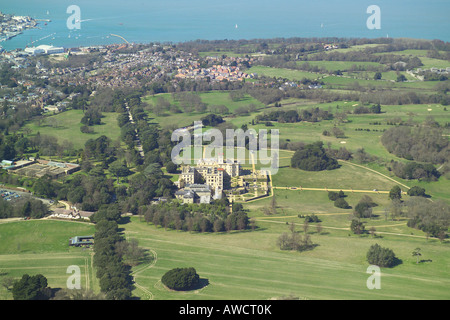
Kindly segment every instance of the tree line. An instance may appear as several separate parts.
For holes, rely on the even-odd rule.
[[[182,204],[178,202],[164,202],[142,208],[141,213],[144,219],[147,223],[151,223],[158,227],[162,227],[168,229],[191,232],[222,232],[236,230],[244,230],[249,228],[251,224],[249,219],[241,204],[233,204],[233,209],[231,213],[228,210],[229,205],[227,199],[213,201],[213,203],[208,205],[202,204]]]

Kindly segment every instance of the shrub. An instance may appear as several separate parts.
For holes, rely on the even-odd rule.
[[[328,196],[329,200],[334,201],[336,201],[339,197],[338,193],[333,191],[329,191],[328,194]]]
[[[364,223],[356,219],[353,219],[350,227],[351,231],[355,234],[361,234],[365,232],[365,228]]]
[[[335,206],[339,208],[348,209],[350,207],[346,200],[342,198],[338,198],[334,203]]]
[[[375,245],[372,245],[367,253],[367,260],[370,264],[379,266],[380,267],[394,267],[398,260],[392,250],[387,248],[383,248],[377,244],[373,244]]]
[[[305,217],[305,222],[314,223],[318,223],[322,221],[314,214],[313,213],[310,217],[309,215]]]
[[[417,186],[415,186],[413,187],[407,191],[407,194],[410,196],[419,196],[424,197],[425,195],[425,189],[421,187]]]
[[[197,274],[195,269],[191,267],[192,268],[176,268],[169,271],[163,276],[161,280],[164,285],[173,290],[180,291],[186,291],[195,288],[199,283],[199,275]]]

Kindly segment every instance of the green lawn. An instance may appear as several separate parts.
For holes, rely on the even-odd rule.
[[[40,125],[36,122],[28,123],[25,127],[31,129],[31,136],[38,132],[42,135],[47,135],[56,137],[61,145],[70,141],[76,149],[84,148],[85,142],[90,139],[95,139],[103,135],[104,135],[112,139],[113,141],[118,139],[120,135],[120,130],[117,124],[117,119],[118,113],[103,113],[102,124],[93,126],[94,133],[90,134],[80,132],[80,127],[83,126],[80,122],[83,116],[83,110],[69,110],[55,115],[50,115],[45,118],[44,122]]]
[[[66,281],[71,274],[67,274],[67,267],[75,265],[80,267],[82,277],[81,282],[82,288],[88,288],[98,291],[98,282],[91,264],[92,257],[90,249],[74,248],[69,247],[68,242],[69,238],[78,235],[93,235],[95,231],[94,225],[86,223],[60,221],[54,220],[31,220],[5,223],[0,223],[0,282],[2,277],[12,277],[17,279],[26,273],[30,275],[42,274],[48,279],[48,283],[51,288],[66,288]],[[0,290],[0,299],[5,300],[12,299],[12,295],[2,286]]]
[[[303,71],[289,69],[279,68],[274,68],[262,66],[256,66],[250,68],[246,73],[256,73],[260,76],[272,77],[279,78],[285,78],[289,80],[295,81],[299,81],[305,78],[308,79],[316,79],[322,76],[316,73],[312,73]]]
[[[332,72],[337,70],[344,71],[348,70],[354,66],[364,66],[362,67],[371,66],[382,67],[383,65],[379,63],[373,62],[364,62],[344,61],[303,61],[297,63],[300,65],[307,63],[311,66],[317,66],[320,68],[324,68],[327,70]]]
[[[348,236],[348,231],[329,228],[325,228],[319,236],[312,225],[310,231],[313,242],[318,245],[315,249],[301,253],[282,251],[277,248],[276,241],[280,234],[289,230],[284,221],[266,219],[257,222],[258,227],[257,231],[216,234],[193,234],[174,231],[166,231],[132,218],[132,222],[124,226],[129,236],[137,238],[141,245],[157,253],[156,263],[140,273],[136,281],[151,292],[155,300],[169,300],[173,299],[194,300],[210,299],[263,300],[292,294],[303,299],[446,299],[450,297],[447,288],[450,283],[446,266],[449,262],[448,244],[441,244],[437,241],[403,236],[385,235],[377,239],[355,236]],[[404,263],[394,268],[382,270],[382,290],[367,290],[366,283],[369,276],[366,272],[368,265],[364,258],[369,247],[375,243],[391,248]],[[201,278],[207,280],[209,284],[202,289],[188,292],[170,292],[162,286],[160,280],[164,273],[175,267],[195,267]],[[417,246],[422,248],[423,258],[433,261],[416,265],[411,253]],[[330,222],[327,216],[321,216],[324,227],[328,227]],[[302,220],[296,218],[289,218],[299,224],[297,229],[300,233]],[[144,295],[139,288],[133,292],[137,295]],[[397,225],[399,223],[390,221],[383,224]],[[340,216],[345,220],[347,216]]]
[[[244,97],[236,101],[231,100],[228,91],[215,91],[213,92],[207,92],[199,93],[202,102],[206,104],[207,108],[211,106],[225,105],[232,114],[237,108],[246,107],[252,104],[258,109],[266,107],[259,101],[248,95],[244,95]],[[191,125],[195,121],[201,121],[201,118],[210,113],[208,110],[204,112],[175,113],[167,112],[161,115],[156,115],[152,112],[148,112],[151,123],[157,123],[162,127],[170,126],[183,127]],[[148,96],[142,100],[153,105],[156,105],[158,97],[163,97],[172,104],[179,106],[179,102],[174,99],[172,94],[158,94],[160,95]],[[222,115],[225,117],[230,115]]]

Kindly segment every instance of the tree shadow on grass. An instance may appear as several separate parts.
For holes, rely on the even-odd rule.
[[[194,286],[190,289],[187,291],[195,290],[199,290],[204,288],[209,285],[209,280],[205,278],[200,278],[198,284],[195,286]]]

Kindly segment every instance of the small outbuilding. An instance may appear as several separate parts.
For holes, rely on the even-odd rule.
[[[76,236],[69,239],[69,246],[74,246],[76,247],[93,245],[94,243],[94,236]]]

